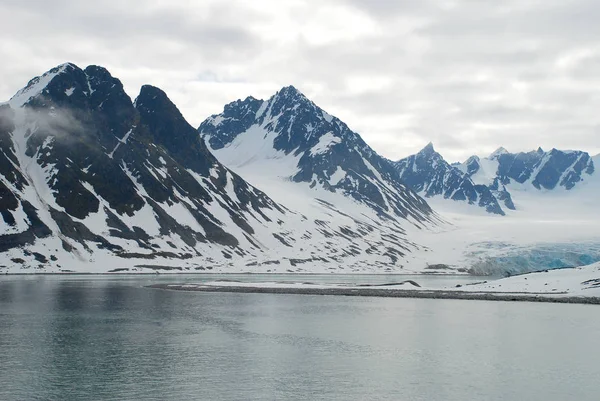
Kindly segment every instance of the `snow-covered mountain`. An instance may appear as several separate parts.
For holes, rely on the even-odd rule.
[[[519,198],[522,191],[537,192],[539,196],[555,191],[568,191],[591,180],[595,170],[594,160],[588,153],[580,151],[562,151],[555,149],[545,152],[540,148],[536,151],[513,154],[501,147],[486,158],[472,156],[463,163],[450,164],[428,144],[421,152],[394,163],[405,183],[427,198],[440,196],[446,199],[465,202],[472,205],[477,205],[494,214],[505,215],[507,210],[519,210]]]
[[[395,172],[343,124],[322,112],[321,117],[330,127],[314,119],[301,122],[301,114],[288,113],[289,100],[302,97],[291,87],[265,106],[252,99],[229,106],[239,111],[239,120],[228,125],[252,127],[243,119],[262,115],[264,133],[284,132],[276,144],[300,164],[293,179],[317,187],[346,191],[348,204],[328,201],[325,195],[308,203],[290,193],[276,192],[278,201],[253,186],[218,161],[162,90],[144,85],[134,103],[124,91],[121,82],[100,66],[89,66],[83,70],[72,64],[63,64],[34,79],[0,109],[0,250],[3,256],[0,271],[23,272],[50,271],[150,271],[154,270],[271,271],[397,271],[427,250],[410,239],[409,231],[430,227],[437,218],[424,200],[389,177]],[[339,162],[348,170],[324,168],[331,157],[351,158],[356,167]],[[299,123],[316,136],[312,139],[296,136]],[[343,142],[353,147],[340,153],[329,151]],[[358,214],[348,214],[346,206],[363,205]],[[249,156],[240,149],[237,159]],[[312,107],[308,101],[295,108]],[[384,220],[385,230],[378,227]]]
[[[227,104],[221,114],[211,116],[200,125],[198,131],[218,159],[253,185],[267,193],[278,202],[300,212],[310,220],[318,224],[324,218],[336,223],[330,229],[342,234],[349,228],[360,234],[351,236],[362,258],[370,259],[379,254],[391,254],[392,265],[401,263],[405,266],[425,266],[424,255],[428,250],[415,244],[411,237],[415,233],[427,232],[442,222],[424,200],[402,183],[391,163],[372,150],[359,135],[349,129],[343,122],[324,111],[291,86],[282,89],[266,101],[250,97]],[[373,238],[364,237],[359,227],[367,222]],[[386,250],[388,240],[394,238],[401,241]],[[412,244],[408,248],[404,241]],[[394,249],[402,251],[398,255]]]
[[[393,163],[402,181],[427,198],[438,196],[456,201],[463,201],[469,204],[480,206],[490,213],[505,215],[504,211],[500,204],[502,201],[507,208],[514,208],[508,194],[503,197],[504,188],[497,188],[494,194],[489,186],[474,183],[469,176],[447,162],[443,158],[434,148],[432,142],[416,154]]]
[[[0,109],[0,272],[128,271],[313,272],[444,272],[467,271],[496,274],[589,264],[600,260],[600,233],[598,229],[600,186],[600,155],[591,157],[586,152],[554,150],[512,154],[502,148],[485,158],[474,156],[463,163],[449,164],[429,145],[416,155],[394,163],[378,155],[359,136],[292,87],[285,87],[266,101],[249,98],[226,105],[224,111],[207,119],[198,129],[191,127],[161,89],[144,85],[134,103],[124,91],[121,82],[102,67],[63,64],[34,79]]]
[[[202,123],[198,129],[201,135],[220,161],[242,173],[250,164],[267,164],[277,169],[273,170],[267,169],[266,174],[270,172],[298,183],[307,183],[312,188],[321,188],[330,192],[343,194],[371,208],[383,217],[409,219],[420,225],[430,220],[431,210],[427,203],[401,182],[389,161],[372,150],[359,135],[349,129],[346,124],[321,109],[291,85],[282,89],[269,99],[265,101],[249,97],[243,101],[238,100],[225,106],[223,113],[212,116]]]
[[[469,158],[465,163],[457,165],[469,177],[476,182],[486,185],[492,184],[496,181],[503,185],[516,184],[529,185],[538,190],[571,189],[595,173],[594,162],[588,153],[580,151],[563,151],[555,149],[546,152],[539,148],[535,151],[528,152],[510,153],[501,147],[486,158],[481,159],[476,156]]]

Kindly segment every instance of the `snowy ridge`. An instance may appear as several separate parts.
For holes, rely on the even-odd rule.
[[[208,118],[197,130],[190,126],[162,90],[145,85],[133,103],[120,82],[101,66],[82,68],[66,63],[35,79],[0,108],[0,251],[3,255],[0,272],[175,272],[198,271],[229,272],[402,272],[513,274],[527,271],[587,265],[600,261],[600,208],[596,207],[600,194],[599,155],[592,158],[585,152],[552,150],[513,154],[503,149],[486,158],[471,157],[464,163],[449,165],[430,143],[420,153],[395,164],[381,157],[342,122],[324,111],[291,86],[264,101],[250,97],[226,105],[223,113]]]
[[[226,105],[222,114],[212,116],[199,126],[199,131],[209,147],[219,160],[246,177],[244,169],[255,162],[260,165],[273,160],[280,160],[270,168],[265,168],[265,173],[298,183],[308,183],[311,188],[322,188],[330,192],[336,192],[368,206],[382,216],[406,219],[419,226],[435,224],[435,218],[425,201],[401,183],[390,163],[375,153],[361,138],[338,119],[328,114],[317,106],[291,85],[282,89],[268,100],[264,101],[250,97],[243,101],[239,100]],[[280,164],[286,165],[284,171]]]
[[[429,203],[443,218],[452,223],[453,229],[430,235],[416,236],[414,241],[429,246],[433,251],[428,262],[468,267],[469,271],[476,274],[506,275],[556,268],[581,266],[600,261],[600,231],[597,226],[600,216],[597,200],[600,196],[600,177],[595,168],[599,162],[598,157],[590,158],[587,153],[578,151],[538,150],[526,153],[512,154],[503,148],[484,158],[472,156],[463,163],[448,164],[430,143],[420,152],[396,163],[401,176],[407,184],[427,198]],[[470,199],[465,188],[476,188],[489,194],[502,209],[504,216],[500,218],[486,212],[486,208],[476,208],[476,193]]]
[[[57,76],[74,67],[71,63],[65,63],[52,69],[40,76],[33,78],[27,85],[27,86],[20,90],[10,99],[8,103],[11,107],[16,108],[22,107],[25,104],[32,98],[36,97],[43,93],[49,83]],[[68,95],[72,94],[72,90]]]
[[[587,182],[594,182],[597,161],[586,152],[570,150],[564,151],[553,149],[547,152],[539,148],[535,151],[514,154],[501,147],[485,158],[472,156],[462,163],[448,164],[439,153],[435,152],[431,143],[420,152],[394,163],[402,179],[412,188],[427,198],[439,196],[445,199],[464,202],[482,207],[491,213],[502,215],[514,210],[518,210],[521,203],[520,194],[524,192],[533,192],[543,197],[550,193],[567,192],[585,186]]]
[[[393,163],[394,167],[397,171],[400,179],[418,193],[427,198],[440,197],[449,200],[466,202],[470,205],[476,205],[483,208],[489,213],[500,215],[506,214],[498,200],[487,186],[475,184],[468,174],[473,165],[479,162],[479,158],[470,158],[466,166],[456,166],[448,164],[439,153],[435,152],[434,145],[430,143],[418,153]]]
[[[327,241],[327,248],[337,249],[345,237],[350,237],[353,244],[349,250],[356,258],[370,264],[375,260],[388,259],[382,268],[396,271],[401,266],[402,272],[425,268],[429,250],[411,239],[414,232],[430,232],[439,230],[438,225],[444,225],[439,218],[419,196],[402,184],[390,163],[378,155],[341,121],[322,110],[293,87],[285,87],[265,102],[251,97],[226,105],[222,114],[210,116],[198,129],[208,146],[220,161],[290,210],[297,211],[309,221],[323,228]],[[383,245],[390,240],[396,241],[394,246]]]
[[[214,158],[198,135],[160,89],[145,85],[134,103],[123,90],[122,84],[102,67],[90,66],[83,70],[69,63],[44,74],[15,96],[13,105],[0,106],[0,184],[1,202],[0,247],[5,262],[0,265],[0,272],[151,272],[156,271],[345,272],[419,271],[425,264],[424,255],[428,249],[410,240],[410,231],[429,226],[433,215],[427,204],[409,190],[397,193],[403,187],[387,182],[375,159],[364,163],[369,166],[355,176],[340,167],[314,177],[332,186],[349,179],[360,185],[367,181],[389,195],[369,208],[357,200],[294,178],[299,173],[298,162],[313,148],[312,158],[326,157],[342,143],[340,133],[328,127],[332,137],[320,135],[297,154],[272,148],[282,132],[269,131],[271,143],[265,148],[265,127],[279,128],[290,142],[298,138],[277,101],[241,115],[242,120],[263,112],[266,124],[248,132],[253,148],[237,137],[236,159],[239,164],[261,168],[261,161],[272,161],[269,170],[273,183],[273,198],[252,185]],[[343,124],[321,113],[321,120],[343,128]],[[216,127],[226,125],[228,120],[215,118],[209,122]],[[404,213],[404,224],[385,213]]]

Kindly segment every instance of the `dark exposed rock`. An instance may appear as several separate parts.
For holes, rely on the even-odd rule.
[[[446,162],[440,154],[435,151],[433,146],[430,142],[426,147],[416,154],[398,161],[394,164],[399,174],[401,180],[418,193],[422,193],[425,197],[442,196],[446,199],[462,201],[485,208],[488,212],[501,215],[505,214],[498,201],[486,185],[477,185],[459,169]],[[476,171],[477,159],[471,158],[467,167],[472,171]]]
[[[333,192],[340,192],[376,210],[380,215],[391,219],[411,217],[418,222],[425,222],[431,219],[432,211],[425,201],[409,189],[398,179],[398,175],[389,161],[381,157],[368,146],[359,135],[352,131],[341,121],[325,112],[292,86],[283,88],[269,99],[265,101],[249,98],[228,104],[220,115],[214,115],[202,123],[198,130],[213,150],[218,150],[230,144],[239,136],[255,126],[274,134],[272,142],[265,145],[285,154],[298,157],[297,170],[290,179],[296,182],[309,184],[311,188],[318,186]],[[340,170],[343,174],[336,183],[330,179]]]
[[[224,228],[226,223],[215,216],[214,210],[222,210],[244,233],[245,238],[259,250],[261,242],[254,240],[255,231],[249,220],[271,221],[265,210],[285,215],[286,211],[268,197],[219,163],[209,151],[195,129],[189,125],[164,92],[152,86],[143,86],[134,104],[125,92],[122,83],[101,66],[89,66],[83,70],[73,64],[64,64],[33,80],[11,100],[10,105],[0,105],[0,173],[4,179],[0,181],[0,213],[7,224],[16,228],[15,212],[21,208],[27,216],[29,228],[21,233],[0,235],[0,252],[14,248],[34,244],[37,239],[58,234],[65,252],[77,252],[75,243],[91,254],[96,250],[90,244],[125,258],[146,257],[143,252],[126,252],[116,240],[134,241],[141,250],[153,250],[152,257],[188,258],[199,244],[212,243],[232,249],[239,247],[240,240]],[[143,228],[130,224],[131,218],[143,208],[151,210],[149,217],[155,219],[160,231],[159,236],[167,238],[167,246],[183,252],[166,253]],[[12,135],[23,135],[24,156],[30,159],[36,175],[43,174],[49,189],[41,188],[30,177],[24,176],[13,140]],[[178,204],[203,230],[192,229],[189,222],[179,221],[166,210]],[[101,233],[86,220],[91,214],[104,215],[108,233]],[[15,114],[17,110],[30,128],[16,133]],[[37,216],[41,208],[53,221],[55,233]],[[36,187],[29,193],[37,193],[34,204],[22,198],[25,187]],[[184,245],[175,245],[171,238],[180,238]],[[234,249],[236,255],[245,255],[244,249]]]

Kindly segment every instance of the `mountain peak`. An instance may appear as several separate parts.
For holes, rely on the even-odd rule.
[[[477,162],[480,162],[480,157],[476,155],[472,155],[474,156],[470,156],[465,162],[465,164],[469,164]]]
[[[64,73],[76,70],[81,72],[81,69],[74,64],[69,62],[59,65],[49,70],[40,76],[31,79],[25,87],[17,92],[9,101],[10,106],[14,108],[19,108],[23,106],[33,98],[41,94],[55,77]]]
[[[493,159],[498,157],[501,155],[510,153],[503,147],[501,145],[500,147],[490,154],[488,158],[491,159]]]
[[[418,153],[423,154],[431,154],[435,153],[435,151],[434,146],[432,142],[430,142]]]
[[[149,84],[146,84],[141,86],[140,92],[140,96],[167,97],[166,93],[164,91],[159,88]]]
[[[287,104],[292,103],[296,104],[301,103],[305,103],[307,102],[313,104],[305,95],[292,85],[290,85],[282,88],[271,97],[271,99],[278,103],[283,103]]]
[[[134,102],[135,107],[139,110],[152,110],[168,108],[169,109],[176,109],[176,107],[168,97],[164,91],[157,87],[150,85],[146,84],[141,87],[140,92],[138,96]]]
[[[252,165],[266,168],[265,174],[272,173],[274,178],[308,185],[310,189],[321,190],[351,198],[387,218],[394,216],[405,218],[409,216],[419,223],[428,220],[431,210],[427,204],[397,180],[397,175],[387,160],[376,154],[357,133],[350,130],[347,125],[326,112],[292,86],[285,86],[264,102],[236,102],[226,107],[223,114],[211,116],[201,124],[198,130],[218,159],[232,169],[252,170]],[[235,141],[234,147],[227,146]]]
[[[164,91],[151,85],[143,85],[135,102],[135,107],[140,114],[140,123],[150,135],[147,140],[166,149],[189,169],[206,176],[215,160],[196,131],[185,119],[177,107],[168,97]]]
[[[292,85],[287,85],[289,86],[285,86],[278,91],[279,94],[286,95],[303,95],[297,88]]]

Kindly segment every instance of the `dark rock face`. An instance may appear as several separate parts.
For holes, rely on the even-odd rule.
[[[202,125],[202,132],[208,140],[210,147],[216,150],[221,149],[225,146],[233,141],[238,134],[247,130],[256,122],[256,114],[264,101],[249,97],[244,100],[239,100],[225,105],[223,115],[228,117],[222,120],[219,116],[214,116],[206,120]]]
[[[271,146],[276,150],[299,158],[296,171],[291,178],[294,182],[309,183],[311,187],[319,186],[329,191],[340,192],[374,209],[382,216],[406,218],[410,217],[420,222],[428,221],[432,212],[426,202],[402,183],[391,163],[374,152],[362,139],[359,135],[352,131],[341,121],[325,112],[291,85],[282,89],[269,99],[265,101],[248,98],[243,101],[237,101],[225,106],[223,113],[210,117],[199,126],[198,131],[212,149],[217,151],[230,144],[239,136],[253,127],[258,127],[268,134],[275,134]]]
[[[206,126],[211,147],[227,146],[242,131],[259,122],[276,134],[274,147],[301,160],[292,180],[344,193],[369,205],[387,222],[384,230],[376,226],[377,215],[353,217],[322,200],[319,219],[285,208],[220,163],[210,151],[196,129],[190,126],[162,89],[144,85],[134,103],[124,91],[121,82],[100,66],[81,68],[65,63],[32,80],[0,109],[0,251],[13,265],[8,270],[84,271],[197,270],[238,270],[242,265],[274,270],[277,265],[303,272],[311,264],[328,264],[327,270],[402,269],[405,255],[422,247],[406,238],[406,230],[395,217],[410,217],[414,226],[436,218],[425,201],[401,184],[388,161],[380,157],[340,121],[329,116],[293,88],[285,88],[267,103],[251,98],[226,106],[227,116]],[[346,174],[334,183],[331,177],[341,165]],[[8,267],[0,264],[0,273]]]
[[[124,222],[146,207],[158,225],[161,236],[176,235],[191,250],[199,243],[212,243],[233,249],[241,255],[247,251],[239,248],[239,239],[225,229],[225,223],[213,213],[217,210],[229,217],[249,238],[255,233],[249,221],[268,221],[266,210],[284,216],[286,212],[267,196],[221,165],[208,150],[195,129],[188,124],[176,107],[160,89],[144,85],[134,105],[123,89],[122,83],[102,67],[90,66],[83,70],[72,64],[66,64],[51,70],[43,76],[34,79],[7,104],[0,107],[0,208],[6,225],[16,227],[15,211],[22,210],[27,217],[26,224],[29,228],[13,234],[0,232],[0,251],[6,251],[52,235],[60,237],[64,248],[72,252],[79,243],[84,250],[90,250],[90,244],[118,255],[126,253],[127,249],[113,243],[117,238],[135,241],[138,247],[151,251],[158,247],[151,236],[141,228]],[[98,212],[104,212],[109,233],[102,235],[81,221]],[[189,214],[203,230],[191,229],[188,222],[179,221],[164,210],[177,204]],[[21,156],[15,147],[16,143],[22,143]],[[45,216],[45,223],[38,217],[41,211]],[[22,120],[17,127],[15,113]],[[48,227],[49,222],[55,227],[54,232]]]
[[[508,184],[512,180],[521,184],[530,181],[535,188],[551,190],[559,187],[563,187],[568,190],[573,188],[578,182],[582,181],[585,175],[590,175],[594,173],[594,164],[588,153],[580,151],[562,151],[555,149],[545,153],[540,147],[537,151],[513,154],[509,153],[503,154],[497,157],[499,165],[497,175],[503,184]]]
[[[447,164],[430,143],[419,153],[399,161],[395,163],[404,182],[427,197],[440,195],[446,198],[478,205],[485,208],[489,213],[504,214],[503,209],[516,210],[511,194],[507,188],[509,184],[529,184],[538,189],[553,190],[561,187],[570,190],[595,171],[593,160],[586,152],[576,151],[561,151],[553,149],[547,153],[539,147],[536,151],[514,154],[501,147],[486,159],[481,159],[477,156],[472,156],[463,163]],[[480,182],[482,178],[475,177],[483,169],[483,164],[497,166],[495,171],[485,171],[483,176],[492,182]]]
[[[485,208],[488,212],[501,215],[505,214],[497,200],[488,187],[474,184],[472,180],[459,169],[447,163],[440,154],[435,151],[433,146],[430,142],[425,148],[415,155],[410,156],[395,163],[396,168],[402,181],[419,193],[423,193],[425,197],[442,196],[446,199],[451,199],[457,201],[463,201]],[[470,158],[467,166],[471,170],[476,170],[478,159]]]
[[[18,163],[10,135],[15,128],[14,121],[14,114],[8,105],[0,105],[0,173],[8,182],[0,181],[0,211],[5,223],[13,227],[16,223],[12,213],[16,210],[19,204],[18,200],[11,190],[11,186],[18,190],[23,190],[26,182],[20,171],[14,168]]]

